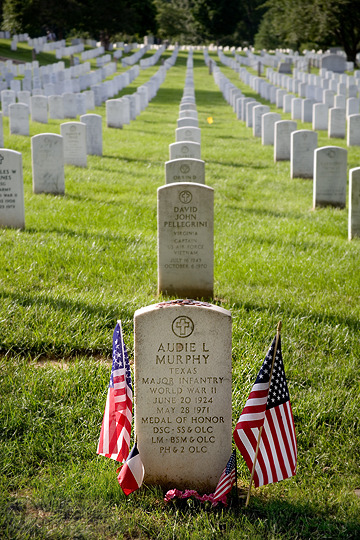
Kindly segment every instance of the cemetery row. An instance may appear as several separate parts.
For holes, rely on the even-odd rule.
[[[252,98],[243,96],[242,92],[223,75],[220,70],[205,51],[205,63],[213,62],[213,68],[214,78],[225,98],[237,114],[237,118],[245,122],[247,126],[253,128],[253,136],[261,138],[263,145],[274,145],[274,161],[290,161],[291,177],[313,178],[313,208],[329,205],[341,208],[346,207],[347,175],[347,151],[341,147],[329,146],[318,148],[318,134],[311,130],[297,130],[297,123],[293,120],[282,120],[280,114],[271,112],[269,106],[261,104]],[[360,166],[349,170],[349,201],[348,234],[349,239],[360,236]],[[267,85],[268,90],[270,85],[258,77],[252,76],[242,67],[239,75],[245,83],[257,90],[259,80]],[[332,120],[330,124],[335,131],[337,115],[330,112],[339,112],[345,118],[345,110],[335,108],[329,110],[329,115]],[[349,117],[360,122],[360,113]],[[356,133],[357,137],[360,124],[353,123],[353,129],[357,126]],[[265,92],[261,96],[265,99],[269,94]],[[280,90],[273,86],[276,93]]]
[[[61,194],[65,193],[64,165],[72,165],[82,167],[87,167],[87,154],[102,156],[102,116],[95,114],[85,114],[80,116],[80,122],[67,122],[60,125],[61,135],[48,133],[40,134],[31,138],[33,185],[33,193],[44,193]],[[0,178],[0,223],[1,227],[25,228],[24,192],[21,153],[11,150],[0,148],[1,171]],[[143,85],[131,96],[125,96],[116,100],[108,100],[106,104],[108,126],[120,128],[125,124],[135,119],[155,96],[166,75],[166,71],[176,62],[177,54],[176,50],[167,61],[149,81]],[[15,113],[14,117],[10,115],[10,126],[15,125],[15,117],[18,126],[17,133],[28,134],[29,117],[27,105],[18,103],[9,106],[10,114]],[[20,106],[21,115],[16,116]]]

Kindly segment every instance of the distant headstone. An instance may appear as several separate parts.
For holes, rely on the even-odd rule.
[[[291,133],[297,129],[297,124],[295,121],[287,120],[282,120],[275,123],[274,128],[274,161],[277,162],[277,161],[290,160],[290,139]]]
[[[253,108],[253,135],[256,137],[261,137],[262,135],[262,116],[265,114],[270,112],[270,107],[266,105],[258,105]]]
[[[350,169],[349,176],[349,204],[348,227],[348,239],[350,240],[356,237],[360,237],[360,167]]]
[[[199,123],[197,118],[189,117],[182,117],[177,120],[177,126],[178,128],[190,126],[191,127],[198,127]]]
[[[312,130],[321,130],[328,131],[328,124],[329,108],[326,104],[322,103],[315,103],[313,106],[313,113]]]
[[[171,160],[175,159],[188,158],[201,159],[201,145],[198,143],[187,141],[189,142],[181,142],[173,143],[169,145],[169,159]]]
[[[290,62],[280,62],[278,69],[279,74],[280,73],[291,74],[292,72],[292,66]]]
[[[63,105],[64,117],[67,118],[76,118],[77,116],[77,107],[76,94],[70,92],[66,92],[62,95],[63,99]]]
[[[95,114],[85,114],[80,117],[80,122],[86,124],[86,146],[88,155],[95,155],[102,156],[103,150],[102,125],[102,116]]]
[[[346,58],[342,56],[335,54],[329,54],[322,56],[320,68],[337,73],[343,73],[347,70],[346,62]]]
[[[317,147],[318,141],[318,134],[311,130],[299,130],[291,133],[291,155],[290,159],[291,171],[291,178],[299,177],[302,178],[313,178],[314,158],[314,152]]]
[[[19,229],[25,229],[24,188],[23,181],[22,158],[21,153],[14,151],[1,148],[0,151],[0,226]]]
[[[275,123],[281,120],[281,115],[278,113],[269,112],[262,116],[262,145],[274,145],[274,129]]]
[[[347,145],[350,146],[360,146],[360,114],[353,114],[348,117],[347,130]]]
[[[86,137],[86,124],[79,122],[68,122],[60,125],[61,136],[63,137],[64,159],[65,164],[83,167],[87,166]]]
[[[340,147],[332,146],[326,146],[315,150],[314,157],[314,171],[313,194],[313,207],[326,206],[328,205],[343,208],[345,207],[346,203],[347,169],[347,150]]]
[[[190,298],[213,297],[213,269],[214,247],[213,229],[214,193],[213,189],[204,185],[192,183],[173,183],[158,188],[158,291],[171,295],[182,296]]]
[[[48,97],[49,118],[54,119],[64,119],[63,97],[59,95],[52,95]]]
[[[33,193],[41,193],[64,194],[65,190],[64,167],[64,160],[63,137],[57,134],[46,133],[36,135],[31,138],[32,161],[33,183]]]
[[[215,305],[189,300],[175,300],[145,307],[136,311],[134,319],[135,349],[135,429],[139,451],[144,466],[146,483],[160,485],[165,488],[192,489],[202,492],[213,492],[231,453],[232,427],[231,402],[231,315],[229,311]]]
[[[291,103],[291,116],[292,120],[296,120],[301,119],[302,109],[302,101],[304,101],[300,98],[294,98]]]
[[[129,100],[125,99],[110,99],[106,101],[106,119],[107,127],[116,128],[122,129],[125,124],[130,124],[130,105]]]
[[[1,90],[1,96],[2,112],[4,117],[9,115],[9,105],[16,103],[16,93],[12,90]]]
[[[166,184],[177,182],[193,182],[201,184],[205,184],[205,163],[203,160],[191,158],[183,158],[179,159],[171,160],[165,163],[165,176]]]
[[[346,113],[345,109],[341,108],[330,108],[329,111],[328,138],[345,138],[346,130]]]
[[[42,96],[38,95],[39,96],[31,96],[31,117],[32,121],[42,123],[48,123],[48,99],[46,96]]]
[[[29,108],[26,104],[20,103],[15,103],[10,105],[9,106],[9,127],[11,135],[20,135],[29,136],[30,129],[29,114]]]
[[[177,128],[175,131],[175,138],[176,142],[187,141],[197,142],[197,143],[201,144],[201,130],[200,128],[192,127],[180,127],[182,128]]]

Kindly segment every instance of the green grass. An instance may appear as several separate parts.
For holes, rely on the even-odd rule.
[[[136,121],[120,130],[103,127],[104,151],[102,157],[89,156],[87,169],[66,166],[65,196],[33,195],[29,137],[9,136],[8,119],[4,119],[5,147],[22,152],[24,169],[26,230],[0,230],[2,261],[0,269],[1,433],[0,458],[1,468],[0,537],[13,539],[40,538],[116,538],[207,539],[220,538],[283,539],[358,538],[360,534],[360,505],[356,490],[360,489],[359,383],[360,331],[359,270],[360,240],[347,241],[347,211],[329,208],[312,211],[312,181],[290,178],[290,163],[273,163],[273,147],[263,147],[223,99],[205,65],[201,52],[194,52],[194,73],[197,105],[202,133],[202,157],[206,163],[206,183],[215,189],[215,303],[231,310],[233,318],[233,422],[237,420],[280,319],[283,323],[282,346],[299,447],[298,473],[294,478],[253,491],[249,507],[245,510],[243,497],[250,475],[239,455],[239,505],[232,499],[229,509],[213,509],[191,503],[164,503],[162,489],[147,485],[125,499],[116,480],[116,463],[95,454],[110,372],[112,333],[117,319],[122,319],[126,344],[133,359],[133,317],[135,309],[157,302],[156,189],[165,182],[164,162],[168,159],[168,146],[175,138],[176,121],[185,78],[186,53],[182,51],[154,100]],[[31,122],[31,136],[44,131],[60,133],[60,121],[52,120],[45,126]],[[121,95],[132,91],[155,73],[157,67],[146,69]],[[253,94],[228,67],[220,70],[246,94]],[[348,148],[348,168],[360,164],[360,148]],[[318,145],[334,144],[345,147],[345,140],[330,140],[321,132]],[[105,117],[105,106],[94,111]],[[209,115],[215,120],[211,126],[205,121]]]

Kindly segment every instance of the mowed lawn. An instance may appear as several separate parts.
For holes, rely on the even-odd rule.
[[[165,183],[164,163],[169,159],[168,145],[175,141],[176,122],[185,80],[187,51],[180,51],[176,64],[169,71],[157,95],[137,119],[121,130],[106,128],[104,104],[93,112],[103,115],[103,157],[88,156],[88,168],[65,166],[65,196],[33,195],[30,137],[9,136],[8,118],[4,118],[5,147],[22,152],[24,178],[26,230],[0,230],[1,261],[0,276],[1,448],[0,536],[4,538],[165,539],[227,538],[278,539],[360,538],[360,444],[359,423],[360,327],[359,276],[360,239],[347,240],[348,211],[334,208],[312,209],[312,180],[290,179],[290,162],[273,162],[273,147],[263,147],[225,101],[205,65],[202,51],[194,51],[194,80],[207,184],[215,189],[215,282],[213,302],[233,312],[233,420],[234,426],[276,331],[278,321],[282,319],[282,349],[298,441],[298,471],[296,477],[252,491],[249,507],[243,507],[250,474],[239,453],[238,501],[233,493],[227,508],[212,508],[192,501],[164,503],[164,492],[157,486],[144,486],[126,499],[117,483],[116,462],[95,455],[110,376],[112,335],[117,320],[122,319],[126,346],[133,361],[133,317],[136,309],[169,298],[157,296],[157,188]],[[43,132],[60,133],[60,121],[51,119],[47,125],[30,123],[30,136]],[[213,55],[223,73],[247,95],[256,95]],[[132,92],[157,72],[158,66],[145,70],[121,95]],[[319,131],[319,146],[335,145],[346,148],[346,142]],[[360,166],[360,146],[348,148],[348,168]],[[312,127],[298,122],[299,129]]]

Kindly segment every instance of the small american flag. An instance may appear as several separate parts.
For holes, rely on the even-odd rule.
[[[214,495],[214,501],[221,499],[224,496],[231,490],[235,482],[236,472],[235,474],[236,458],[235,449],[231,455],[229,460],[224,470],[221,475],[218,483],[215,490]]]
[[[276,343],[275,337],[268,352],[243,410],[234,431],[234,440],[251,472],[255,458],[254,485],[256,487],[280,481],[296,474],[297,448],[295,429],[289,395],[282,358],[280,334],[279,338],[270,385],[270,376],[274,351]],[[257,459],[255,454],[259,436],[259,430],[263,425]]]
[[[132,417],[132,388],[130,367],[127,352],[124,344],[122,334],[121,323],[119,320],[113,333],[113,342],[112,367],[105,409],[97,451],[97,453],[106,457],[123,462],[128,458],[129,451]]]

